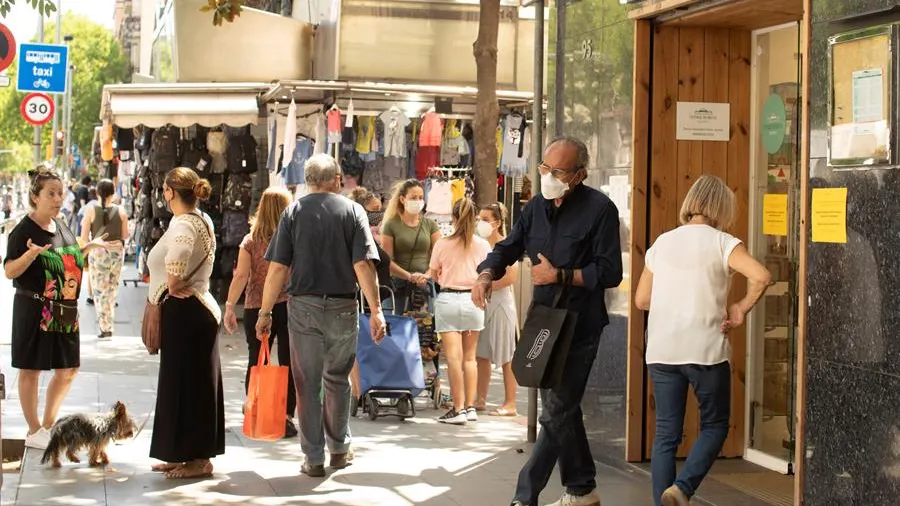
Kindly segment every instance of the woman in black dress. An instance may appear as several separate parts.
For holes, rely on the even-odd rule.
[[[65,194],[61,178],[51,170],[41,167],[31,172],[29,200],[32,211],[17,224],[10,234],[4,268],[6,277],[12,280],[16,291],[13,303],[12,344],[12,367],[19,369],[18,390],[21,405],[28,427],[25,446],[45,450],[50,438],[49,430],[55,422],[60,407],[80,366],[80,336],[77,310],[85,257],[89,250],[105,246],[105,234],[81,248],[75,235],[59,217]],[[38,398],[40,373],[47,370],[55,370],[48,388],[43,420],[38,418]]]
[[[148,255],[150,274],[149,302],[161,305],[161,347],[156,409],[150,452],[151,457],[165,462],[152,467],[154,471],[165,472],[167,478],[199,478],[212,476],[213,468],[210,459],[225,452],[225,437],[223,388],[218,343],[218,331],[221,314],[218,303],[209,292],[209,279],[212,271],[216,246],[212,223],[208,216],[197,210],[198,202],[210,198],[211,185],[190,169],[181,167],[168,172],[164,186],[164,198],[174,216],[166,232]]]

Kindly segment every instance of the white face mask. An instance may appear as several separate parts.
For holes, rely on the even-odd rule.
[[[549,172],[541,176],[541,192],[545,199],[550,200],[555,200],[563,197],[569,188],[568,184],[562,182],[556,178]]]
[[[405,205],[405,210],[409,213],[413,214],[417,214],[421,213],[424,208],[425,203],[421,200],[408,200]]]
[[[476,225],[476,232],[479,236],[483,238],[487,238],[491,236],[494,230],[492,225],[490,223],[483,221],[478,221]]]

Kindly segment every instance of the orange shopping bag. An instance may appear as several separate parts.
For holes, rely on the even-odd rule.
[[[271,364],[268,336],[263,337],[257,365],[251,368],[247,398],[245,405],[243,432],[246,437],[256,440],[275,441],[284,437],[286,425],[286,410],[289,367],[281,365],[276,366]]]

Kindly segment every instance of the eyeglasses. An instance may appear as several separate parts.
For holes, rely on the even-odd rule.
[[[564,177],[569,174],[576,172],[579,168],[569,169],[553,168],[545,163],[541,162],[538,167],[539,172],[548,172],[558,179]]]

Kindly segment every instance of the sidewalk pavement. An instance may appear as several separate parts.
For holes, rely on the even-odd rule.
[[[243,335],[221,336],[220,345],[226,400],[226,454],[214,459],[215,477],[207,480],[170,481],[149,470],[152,460],[148,457],[153,419],[134,441],[109,447],[111,465],[106,469],[92,469],[83,464],[65,463],[61,470],[39,465],[40,452],[28,450],[20,474],[6,474],[0,504],[38,505],[47,504],[109,505],[228,504],[279,505],[283,504],[356,505],[502,506],[509,504],[520,468],[527,458],[531,447],[525,442],[526,418],[481,417],[479,422],[460,427],[441,425],[435,419],[440,413],[430,408],[424,398],[417,403],[417,418],[403,422],[389,416],[374,421],[361,417],[351,421],[356,459],[351,467],[330,474],[326,479],[314,479],[298,474],[302,460],[298,438],[269,444],[248,440],[241,434],[244,372],[247,351]],[[117,400],[123,401],[139,426],[150,414],[155,402],[158,358],[147,355],[138,338],[146,286],[120,288],[115,338],[102,342],[97,341],[93,309],[82,302],[82,367],[59,414],[105,411]],[[2,402],[2,436],[7,439],[22,439],[27,429],[19,405],[15,370],[10,368],[10,311],[0,311],[0,369],[6,374],[7,399]],[[604,506],[650,506],[648,479],[638,474],[630,474],[598,464],[598,485]],[[542,498],[546,504],[556,500],[562,492],[558,476],[553,477]],[[489,405],[497,405],[502,399],[502,377],[497,372],[492,383]],[[11,308],[12,284],[4,279],[0,284],[0,307]],[[526,391],[519,393],[519,413],[526,413]],[[50,374],[43,374],[40,406]],[[134,267],[127,267],[125,277],[132,277]]]

